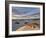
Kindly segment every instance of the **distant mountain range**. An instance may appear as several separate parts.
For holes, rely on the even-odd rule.
[[[15,16],[17,15],[12,16],[12,19],[40,19],[40,13],[36,13],[28,16],[20,16],[22,15],[19,16]]]

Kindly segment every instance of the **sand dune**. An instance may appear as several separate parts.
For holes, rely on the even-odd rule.
[[[33,30],[39,30],[39,29],[38,25],[40,24],[35,23],[31,23],[33,24],[29,23],[27,24],[23,24],[25,25],[21,27],[16,30],[17,31],[22,31]]]

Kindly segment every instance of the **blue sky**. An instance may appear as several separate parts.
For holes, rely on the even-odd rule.
[[[33,7],[35,8],[31,7],[12,7],[13,16],[14,15],[31,15],[36,13],[40,13],[40,8],[37,8]]]

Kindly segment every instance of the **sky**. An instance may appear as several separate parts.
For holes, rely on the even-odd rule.
[[[30,7],[12,7],[12,13],[13,15],[17,15],[20,16],[18,15],[23,16],[28,16],[29,14],[29,16],[36,13],[40,13],[40,8]]]

